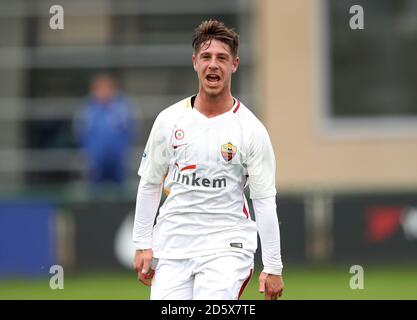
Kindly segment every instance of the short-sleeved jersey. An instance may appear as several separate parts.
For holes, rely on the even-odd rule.
[[[247,202],[244,193],[244,188],[249,185],[251,199],[275,196],[275,155],[268,134],[265,128],[249,109],[236,99],[232,108],[219,116],[208,118],[191,106],[193,97],[189,97],[163,110],[156,118],[143,154],[138,174],[149,183],[162,184],[167,197],[161,208],[153,231],[152,248],[156,258],[180,259],[198,256],[228,250],[244,252],[251,254],[257,250],[257,236],[256,223],[251,219]]]

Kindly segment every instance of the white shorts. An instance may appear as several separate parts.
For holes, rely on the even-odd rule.
[[[186,259],[156,259],[155,275],[152,281],[151,292],[151,300],[238,300],[249,281],[253,273],[253,256],[232,252],[221,253]]]

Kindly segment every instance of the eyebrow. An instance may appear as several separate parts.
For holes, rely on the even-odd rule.
[[[225,53],[219,53],[218,55],[219,57],[223,57],[225,58],[229,57],[229,54]],[[212,53],[206,52],[202,52],[198,55],[203,56],[207,56],[212,55]]]

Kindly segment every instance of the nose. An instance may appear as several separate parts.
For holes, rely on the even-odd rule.
[[[209,69],[214,70],[218,68],[218,66],[217,61],[215,57],[214,57],[210,60]]]

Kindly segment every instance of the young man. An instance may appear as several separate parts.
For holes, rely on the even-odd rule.
[[[141,177],[137,198],[133,238],[136,249],[134,267],[141,282],[151,286],[151,299],[205,299],[232,300],[239,299],[253,272],[253,256],[257,246],[257,229],[260,235],[264,268],[259,278],[259,290],[265,294],[265,298],[274,300],[282,295],[283,287],[279,227],[276,212],[275,195],[275,157],[267,131],[258,119],[238,100],[231,95],[231,78],[239,66],[238,47],[238,35],[220,22],[211,20],[203,22],[195,29],[192,62],[199,79],[199,90],[197,94],[181,101],[162,111],[155,121],[146,146],[138,173]],[[245,185],[249,185],[255,213],[256,223],[251,220],[244,192]],[[160,209],[155,228],[153,222],[159,205],[162,188],[168,196]]]

